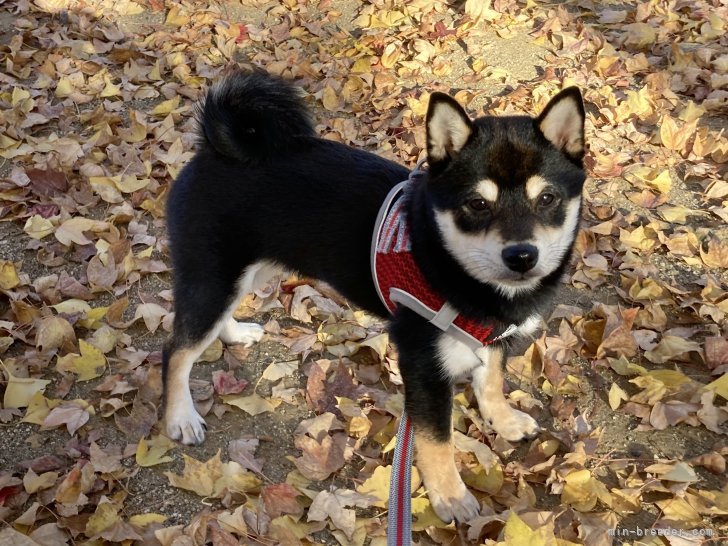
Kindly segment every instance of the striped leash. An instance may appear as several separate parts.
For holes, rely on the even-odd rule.
[[[413,443],[413,429],[409,418],[404,410],[403,411],[398,429],[390,483],[388,525],[388,546],[409,546],[411,542],[411,478]]]

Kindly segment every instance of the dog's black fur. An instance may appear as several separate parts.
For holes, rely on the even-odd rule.
[[[296,90],[287,82],[263,73],[235,74],[209,93],[200,114],[200,149],[174,182],[167,205],[167,221],[174,273],[175,322],[173,336],[165,348],[163,361],[165,373],[172,352],[201,342],[237,297],[236,282],[248,266],[263,259],[329,283],[353,304],[383,317],[388,315],[376,292],[370,270],[370,245],[375,218],[389,189],[409,176],[406,168],[373,154],[315,136],[309,116]],[[447,250],[434,218],[434,208],[456,211],[456,223],[464,232],[482,230],[496,217],[517,235],[524,230],[524,205],[515,193],[526,177],[535,173],[559,178],[564,200],[579,195],[584,181],[580,153],[569,154],[555,148],[539,130],[539,119],[524,117],[478,118],[464,148],[436,160],[431,159],[428,180],[411,186],[406,207],[411,224],[413,254],[429,283],[463,315],[499,326],[520,324],[549,304],[566,265],[568,256],[534,291],[510,297],[469,275]],[[440,330],[413,312],[400,306],[391,321],[391,335],[399,351],[408,412],[417,432],[443,442],[450,439],[451,381],[440,369],[437,342]],[[502,210],[493,210],[489,218],[474,218],[459,210],[472,191],[472,181],[485,178],[495,180],[506,196]],[[557,210],[547,223],[563,221]]]
[[[387,314],[369,277],[369,254],[373,225],[381,203],[393,185],[407,178],[408,171],[399,165],[370,153],[313,136],[313,129],[297,92],[287,83],[259,72],[237,79],[223,94],[209,94],[201,118],[201,140],[198,152],[180,174],[173,187],[167,203],[167,224],[175,279],[174,288],[176,317],[173,345],[195,343],[210,329],[235,294],[234,286],[245,267],[265,257],[302,274],[327,281],[353,303],[380,316]]]

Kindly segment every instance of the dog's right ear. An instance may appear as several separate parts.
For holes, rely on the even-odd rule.
[[[428,162],[431,167],[439,163],[446,162],[455,157],[466,144],[472,132],[472,123],[464,110],[455,99],[444,93],[435,92],[430,96],[426,120]]]

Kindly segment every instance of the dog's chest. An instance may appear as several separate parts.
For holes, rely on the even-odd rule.
[[[486,346],[478,351],[482,353],[479,357],[475,351],[465,344],[445,332],[440,332],[437,344],[437,354],[441,370],[452,380],[458,380],[470,372],[476,367],[484,363],[484,358],[488,358],[489,353],[494,350]],[[511,335],[525,337],[532,336],[538,329],[541,323],[541,317],[537,315],[532,315],[519,325]]]

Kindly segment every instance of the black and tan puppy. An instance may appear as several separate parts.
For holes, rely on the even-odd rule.
[[[479,506],[462,481],[455,466],[451,438],[452,382],[471,373],[480,410],[500,435],[512,441],[533,437],[540,429],[533,418],[512,408],[503,396],[501,369],[506,335],[534,332],[567,264],[579,221],[582,189],[585,178],[581,163],[584,152],[584,109],[579,91],[572,87],[556,95],[537,118],[519,116],[470,119],[454,99],[439,93],[432,94],[427,115],[428,173],[390,194],[391,189],[409,176],[406,168],[370,153],[316,137],[308,113],[294,88],[283,80],[261,73],[233,72],[211,89],[201,110],[199,151],[174,183],[168,202],[168,227],[174,271],[175,320],[173,334],[164,351],[166,428],[170,437],[191,445],[204,441],[205,423],[194,407],[188,384],[190,369],[207,345],[219,336],[226,343],[255,343],[264,334],[260,325],[235,322],[231,315],[242,296],[258,288],[284,269],[327,281],[352,303],[372,313],[391,317],[391,334],[399,352],[407,409],[415,430],[416,460],[434,509],[443,520],[469,520],[478,514]],[[372,244],[376,221],[379,239]]]

